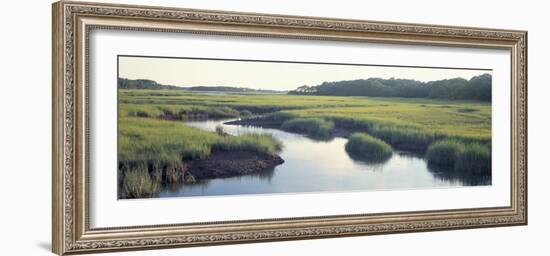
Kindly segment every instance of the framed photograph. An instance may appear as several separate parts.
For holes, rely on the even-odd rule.
[[[244,13],[61,1],[53,6],[53,252],[63,254],[319,238],[518,225],[527,225],[527,32],[507,30]]]

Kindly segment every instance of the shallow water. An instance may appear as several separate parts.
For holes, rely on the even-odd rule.
[[[357,161],[350,158],[345,149],[346,138],[336,138],[326,141],[315,140],[306,136],[273,129],[236,125],[224,125],[229,120],[186,121],[189,126],[209,131],[215,131],[216,125],[222,125],[227,133],[234,135],[239,135],[245,133],[270,133],[284,143],[284,148],[279,154],[286,162],[272,169],[257,174],[228,178],[214,179],[195,184],[183,184],[165,188],[159,193],[158,197],[252,194],[343,191],[394,190],[428,188],[451,187],[470,185],[485,185],[490,184],[490,177],[464,177],[447,172],[429,168],[422,156],[396,151],[391,158],[384,162],[375,164]]]

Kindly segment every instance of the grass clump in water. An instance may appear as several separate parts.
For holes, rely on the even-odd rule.
[[[463,153],[465,148],[464,144],[458,142],[453,140],[443,140],[434,143],[428,148],[426,156],[429,164],[433,164],[441,166],[453,167],[458,156]]]
[[[326,137],[330,136],[330,132],[334,127],[334,123],[331,121],[327,121],[321,118],[295,118],[284,122],[281,126],[281,129],[292,132],[303,133],[313,136],[320,137]]]
[[[371,162],[377,162],[384,161],[390,158],[392,154],[392,149],[390,145],[381,140],[364,133],[354,133],[349,139],[345,147],[346,150],[351,157],[356,159]]]
[[[455,164],[455,169],[461,171],[465,171],[470,172],[474,174],[487,174],[491,172],[491,163],[492,165],[491,156],[491,152],[489,147],[481,144],[474,143],[472,144],[467,144],[463,152],[459,155]]]
[[[491,170],[491,153],[489,145],[478,143],[464,143],[454,140],[444,140],[433,143],[428,149],[425,157],[428,160],[428,164],[437,166],[446,167],[447,169],[471,174],[490,174]]]

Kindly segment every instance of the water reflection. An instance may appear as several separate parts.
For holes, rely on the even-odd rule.
[[[428,169],[437,179],[444,180],[450,182],[459,182],[466,186],[491,185],[491,175],[486,173],[486,174],[479,173],[481,174],[464,171],[457,170],[452,167],[438,166],[439,165],[428,164]]]
[[[357,163],[362,164],[375,166],[377,165],[382,166],[390,160],[391,156],[383,158],[366,158],[360,155],[354,153],[350,151],[346,150],[346,151],[351,159]]]
[[[410,189],[482,185],[489,185],[491,181],[490,175],[481,177],[474,175],[466,175],[448,170],[428,166],[422,152],[413,152],[395,151],[389,159],[376,163],[354,159],[344,150],[347,139],[338,137],[327,140],[318,140],[305,136],[286,132],[276,129],[222,124],[229,120],[208,120],[206,121],[188,121],[186,125],[209,131],[215,131],[216,125],[222,125],[227,133],[234,135],[239,135],[247,133],[269,133],[283,142],[284,147],[280,154],[285,163],[260,173],[227,178],[213,179],[192,184],[180,184],[166,188],[159,192],[159,197],[250,194],[275,193],[318,192],[329,191],[353,191]]]

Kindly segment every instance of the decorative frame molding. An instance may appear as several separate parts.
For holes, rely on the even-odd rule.
[[[395,233],[503,226],[527,224],[527,31],[520,31],[367,21],[230,12],[139,6],[118,5],[62,1],[53,4],[53,61],[52,65],[53,127],[53,176],[52,180],[53,212],[52,250],[59,255],[66,254],[120,250],[209,245],[236,243]],[[109,29],[237,35],[259,37],[299,38],[303,39],[357,41],[444,46],[509,49],[512,53],[511,80],[512,97],[511,206],[503,207],[415,212],[368,214],[222,222],[99,229],[90,229],[88,221],[88,199],[87,186],[88,164],[88,35],[92,29]]]

